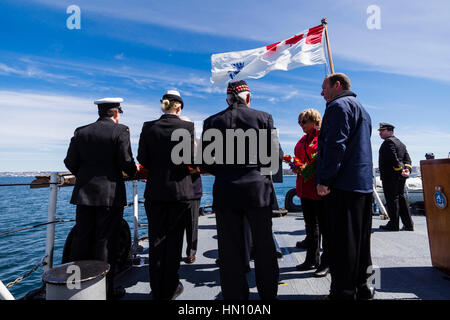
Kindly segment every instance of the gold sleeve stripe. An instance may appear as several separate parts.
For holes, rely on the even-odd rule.
[[[409,164],[405,164],[406,167],[408,167],[412,168],[412,165]]]
[[[392,168],[396,171],[398,171],[402,170],[402,167],[397,167],[399,168],[394,167]]]

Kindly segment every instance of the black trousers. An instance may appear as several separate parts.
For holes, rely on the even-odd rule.
[[[305,261],[307,263],[320,265],[326,268],[329,264],[329,260],[328,226],[325,219],[324,207],[323,200],[314,200],[305,198],[301,198],[302,208],[305,223],[306,237],[308,240],[308,246]],[[320,255],[320,238],[322,238],[322,242],[323,252],[321,257]]]
[[[99,207],[93,206],[77,205],[76,212],[76,227],[74,231],[73,240],[70,255],[70,261],[85,260],[98,260],[110,263],[110,270],[107,274],[106,278],[107,294],[112,295],[114,288],[114,277],[118,248],[118,242],[121,222],[123,217],[123,207]]]
[[[413,228],[413,222],[411,216],[407,199],[405,198],[404,191],[406,179],[404,178],[393,177],[393,178],[384,179],[382,182],[384,195],[386,200],[387,208],[388,215],[390,220],[389,223],[391,225],[395,228],[399,228],[399,216],[403,224],[407,228]]]
[[[199,215],[200,199],[196,200],[191,200],[191,208],[190,215],[186,215],[186,242],[187,240],[186,255],[189,256],[195,256],[197,251],[198,237],[198,223]]]
[[[145,207],[148,220],[149,250],[149,266],[150,284],[154,300],[170,300],[178,286],[179,278],[178,272],[180,264],[180,258],[182,253],[183,239],[186,217],[190,215],[191,205],[190,201],[166,202],[153,202],[145,201]]]
[[[276,298],[277,294],[279,275],[279,270],[275,247],[272,236],[272,209],[269,205],[268,207],[245,209],[215,208],[217,224],[218,243],[220,266],[220,276],[222,293],[224,300],[248,300],[249,296],[249,289],[245,272],[246,257],[245,240],[246,233],[244,230],[244,215],[248,220],[251,232],[254,254],[256,283],[259,295],[262,300],[272,300]]]
[[[330,298],[335,299],[354,299],[358,288],[360,288],[367,284],[367,280],[370,275],[367,268],[372,265],[370,246],[372,219],[371,205],[372,201],[372,193],[360,193],[340,190],[332,188],[330,194],[324,198],[325,211],[329,225],[330,234],[329,238],[330,250],[330,267],[331,281]]]

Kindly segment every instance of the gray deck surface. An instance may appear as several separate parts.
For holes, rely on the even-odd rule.
[[[372,256],[373,264],[379,267],[378,274],[379,281],[375,299],[450,299],[450,278],[443,273],[432,267],[427,234],[426,220],[425,216],[414,216],[415,231],[386,232],[379,229],[379,225],[387,222],[374,215],[372,234]],[[323,278],[312,278],[313,271],[300,272],[295,269],[296,265],[304,261],[306,251],[295,247],[295,243],[305,237],[304,221],[301,213],[288,213],[285,217],[273,218],[273,230],[279,246],[284,254],[282,258],[278,259],[280,270],[280,280],[278,294],[279,300],[313,299],[329,294],[330,276]],[[207,300],[222,299],[219,278],[219,270],[215,262],[218,257],[216,227],[216,217],[212,214],[199,217],[199,236],[197,258],[195,264],[187,264],[182,261],[179,272],[180,279],[184,286],[184,292],[177,298],[181,300]],[[131,300],[151,299],[148,271],[148,241],[143,241],[144,252],[140,254],[141,264],[133,266],[118,277],[115,283],[126,288],[127,293],[122,299]],[[247,276],[250,289],[250,299],[260,299],[257,293],[252,260],[251,264],[252,270]]]

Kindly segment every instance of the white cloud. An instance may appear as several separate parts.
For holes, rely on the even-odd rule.
[[[83,12],[94,12],[103,16],[144,24],[153,24],[207,34],[235,38],[256,40],[267,44],[284,39],[304,29],[319,24],[322,17],[328,17],[331,46],[335,57],[363,63],[377,71],[402,74],[450,82],[450,66],[447,58],[450,54],[450,44],[445,40],[450,29],[448,17],[450,3],[446,1],[421,2],[380,0],[375,3],[381,8],[381,30],[367,30],[366,21],[369,16],[366,12],[368,6],[374,4],[372,0],[355,1],[343,0],[338,3],[330,0],[305,3],[301,1],[292,0],[268,1],[244,1],[233,0],[222,2],[199,0],[186,1],[154,2],[144,7],[140,1],[120,0],[115,2],[103,0],[94,1],[79,0],[78,4]],[[68,3],[49,0],[35,0],[35,2],[65,9]],[[239,28],[230,27],[239,22]],[[235,50],[251,49],[242,47]],[[137,37],[129,37],[131,42]],[[126,37],[118,34],[113,36]],[[209,49],[214,52],[214,48]]]
[[[98,117],[96,105],[92,102],[96,97],[91,98],[56,94],[47,94],[30,92],[10,91],[0,91],[0,111],[3,116],[3,121],[0,127],[0,148],[1,152],[0,163],[0,171],[51,170],[65,170],[62,162],[66,154],[67,148],[74,131],[77,127],[94,122]],[[120,122],[127,125],[130,129],[133,154],[136,155],[139,137],[144,121],[154,120],[159,118],[161,114],[159,103],[143,103],[131,100],[124,103],[124,112]],[[201,132],[202,122],[208,115],[190,110],[183,113],[194,121],[198,132]],[[35,166],[37,160],[40,164],[40,168]],[[47,160],[43,164],[43,159]],[[18,163],[22,167],[17,167]]]

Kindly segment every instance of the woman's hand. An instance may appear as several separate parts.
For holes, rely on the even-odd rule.
[[[298,175],[301,174],[302,168],[303,167],[297,166],[296,166],[292,168],[292,171],[296,174]]]

